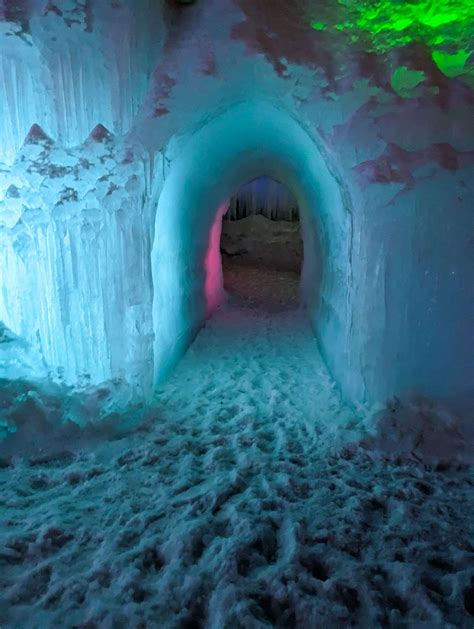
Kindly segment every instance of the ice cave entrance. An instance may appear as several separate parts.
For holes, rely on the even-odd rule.
[[[303,244],[300,232],[299,210],[297,200],[285,185],[268,177],[261,177],[242,186],[230,200],[227,212],[223,215],[220,245],[224,283],[224,287],[229,297],[244,304],[271,310],[297,306],[301,271],[303,260]]]
[[[222,218],[229,208],[230,195],[236,194],[241,186],[264,176],[285,184],[298,201],[304,256],[300,280],[295,287],[304,309],[330,369],[339,379],[354,382],[353,369],[349,371],[346,360],[347,336],[352,320],[352,293],[348,294],[352,269],[350,256],[352,211],[348,196],[344,196],[333,164],[329,168],[317,142],[293,116],[263,101],[249,101],[232,107],[194,132],[185,143],[174,148],[179,151],[163,181],[157,181],[154,195],[157,200],[151,261],[153,296],[153,344],[154,382],[158,385],[166,379],[188,348],[205,322],[222,303],[224,297],[221,246]]]

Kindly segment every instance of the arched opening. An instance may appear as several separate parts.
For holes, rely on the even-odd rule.
[[[348,399],[360,397],[364,385],[347,358],[348,337],[352,332],[352,307],[351,212],[341,184],[316,141],[292,116],[270,104],[259,102],[247,102],[234,107],[198,128],[187,139],[181,138],[170,149],[172,166],[159,196],[152,255],[155,383],[162,381],[181,357],[207,318],[223,299],[223,283],[220,244],[222,217],[228,209],[229,200],[242,185],[264,174],[284,184],[291,190],[298,202],[305,253],[300,285],[301,300],[307,311],[328,367]]]
[[[282,184],[268,177],[259,177],[241,187],[230,199],[228,210],[223,217],[220,245],[224,283],[224,289],[231,299],[245,305],[271,310],[297,307],[299,303],[299,288],[301,271],[303,264],[303,245],[300,229],[300,220],[298,202],[289,189]]]

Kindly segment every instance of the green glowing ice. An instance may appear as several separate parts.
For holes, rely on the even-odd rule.
[[[388,24],[385,28],[389,29],[391,28],[396,32],[405,30],[406,29],[410,26],[412,22],[410,18],[401,18],[397,20],[391,25]]]
[[[471,53],[465,50],[460,50],[454,54],[450,54],[439,51],[434,51],[432,56],[434,61],[442,73],[451,78],[461,75],[465,72],[465,64]]]
[[[351,38],[355,36],[373,51],[384,52],[393,47],[416,41],[423,43],[432,49],[441,45],[453,48],[452,52],[471,46],[474,33],[474,0],[339,0],[337,5],[338,9],[331,20],[326,23],[315,21],[311,25],[316,31],[328,28],[350,32]]]
[[[391,85],[395,92],[404,98],[408,98],[412,96],[416,87],[425,80],[425,75],[423,71],[412,70],[405,66],[401,66],[392,74],[391,81]]]
[[[350,42],[363,46],[365,50],[382,54],[396,48],[400,48],[412,43],[421,44],[421,50],[425,49],[441,71],[450,78],[461,76],[471,85],[474,81],[474,72],[473,65],[465,62],[473,52],[474,30],[474,0],[339,0],[333,4],[332,12],[324,15],[324,22],[314,20],[311,24],[312,28],[318,31],[324,30],[335,31],[345,34]],[[392,86],[397,92],[406,97],[422,79],[417,71],[400,68],[392,77]],[[411,86],[412,81],[418,81],[415,86]]]

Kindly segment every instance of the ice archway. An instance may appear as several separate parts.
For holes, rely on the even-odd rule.
[[[220,217],[230,196],[244,183],[261,175],[272,177],[287,185],[296,196],[300,208],[305,254],[301,285],[302,298],[307,306],[328,365],[344,391],[349,389],[349,379],[355,378],[348,368],[344,349],[351,320],[351,214],[346,196],[316,141],[303,126],[288,113],[270,104],[254,102],[234,106],[196,131],[173,164],[159,198],[155,223],[155,237],[152,251],[154,350],[155,382],[162,380],[186,349],[209,312],[219,301],[222,285],[218,253]]]

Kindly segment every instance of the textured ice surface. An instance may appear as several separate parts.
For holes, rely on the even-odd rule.
[[[5,442],[0,450],[0,623],[17,627],[89,626],[206,627],[333,626],[426,625],[432,627],[472,627],[472,524],[468,515],[473,509],[472,472],[452,459],[423,461],[423,448],[413,456],[402,449],[396,458],[397,429],[386,425],[382,442],[396,448],[389,452],[365,441],[364,417],[346,408],[319,355],[316,342],[304,317],[298,311],[262,312],[235,303],[220,310],[201,333],[169,382],[161,390],[142,427],[125,435],[110,433],[54,433],[45,441]]]
[[[47,374],[47,370],[45,364],[38,359],[38,356],[33,353],[27,343],[16,335],[10,330],[0,321],[0,379],[5,380],[27,379],[46,378]]]
[[[1,0],[0,5],[0,299],[0,319],[38,354],[38,360],[71,383],[129,377],[139,395],[149,387],[153,365],[158,377],[180,358],[217,299],[208,300],[205,260],[213,259],[213,278],[219,277],[215,255],[206,248],[217,211],[243,183],[260,176],[274,177],[292,189],[301,211],[306,250],[302,289],[326,361],[348,400],[379,403],[397,395],[405,399],[419,395],[434,398],[467,413],[473,408],[473,275],[472,252],[474,139],[468,8],[421,26],[409,3],[382,3],[383,11],[367,12],[367,5],[301,0],[256,4],[250,0],[212,0],[181,6],[174,2],[95,0]],[[87,137],[101,123],[112,133],[107,154]],[[47,150],[38,143],[23,144],[32,125],[38,125],[50,139]],[[405,10],[415,22],[396,20]]]
[[[0,172],[0,246],[2,257],[0,268],[0,319],[29,345],[39,361],[44,362],[55,376],[76,384],[82,377],[96,383],[126,375],[139,392],[146,390],[151,378],[150,368],[145,367],[151,356],[150,221],[144,201],[148,190],[147,159],[141,148],[119,142],[100,124],[82,146],[67,150],[53,143],[36,124],[30,131],[11,169]]]
[[[57,4],[43,0],[26,3],[6,0],[5,16],[0,13],[0,151],[0,162],[12,163],[30,127],[35,123],[41,125],[49,135],[68,147],[80,145],[98,123],[102,123],[115,133],[122,134],[129,130],[137,114],[148,89],[154,55],[158,53],[163,43],[163,23],[157,10],[149,11],[153,0],[140,0],[140,11],[135,12],[122,3],[100,2],[92,9],[91,4],[72,0],[63,0]]]

